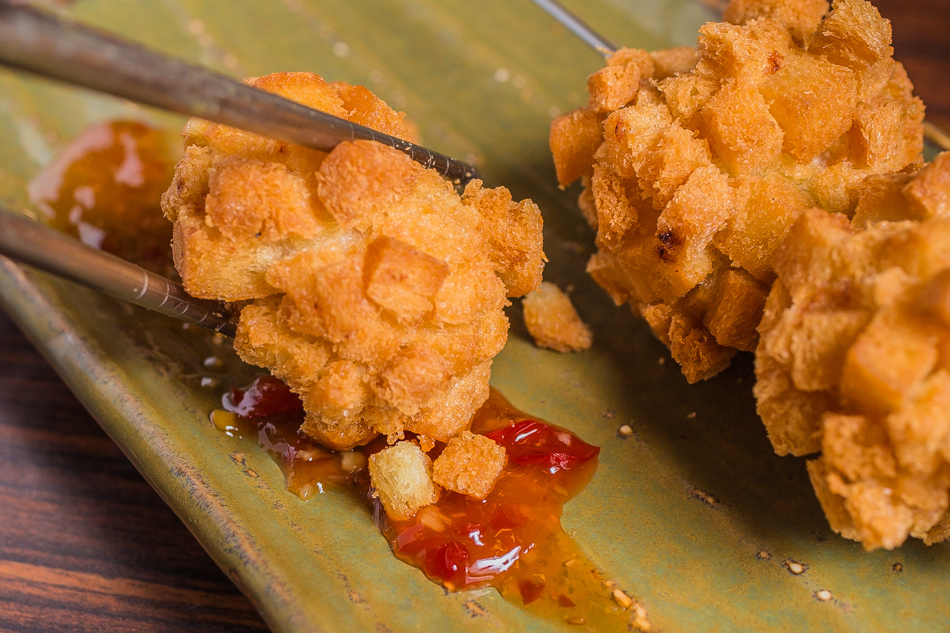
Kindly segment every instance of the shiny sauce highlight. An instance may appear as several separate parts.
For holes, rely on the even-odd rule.
[[[487,436],[505,448],[509,460],[489,496],[480,501],[446,490],[437,503],[423,508],[412,518],[401,522],[390,519],[372,496],[366,465],[368,456],[386,446],[383,438],[352,451],[336,452],[322,448],[300,431],[304,411],[298,399],[281,381],[263,376],[244,389],[232,389],[223,399],[223,408],[211,414],[213,424],[230,435],[254,438],[280,465],[290,490],[306,499],[330,486],[350,486],[372,501],[376,523],[395,555],[450,591],[492,585],[505,597],[546,618],[554,618],[583,630],[626,630],[631,616],[626,594],[615,595],[612,583],[604,578],[560,526],[563,505],[583,489],[596,471],[599,450],[570,432],[520,412],[495,391],[473,421],[472,431]],[[430,455],[436,456],[442,447],[437,446]]]

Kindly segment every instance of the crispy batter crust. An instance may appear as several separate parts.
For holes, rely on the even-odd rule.
[[[505,188],[487,189],[474,180],[460,197],[450,183],[393,149],[367,140],[342,144],[327,154],[195,119],[185,129],[186,153],[162,202],[167,216],[175,222],[174,256],[188,292],[196,296],[243,302],[234,347],[245,361],[268,368],[302,397],[307,414],[303,430],[332,448],[344,449],[367,442],[381,432],[394,441],[410,430],[421,435],[423,445],[450,439],[468,426],[476,410],[487,399],[490,362],[506,342],[508,323],[502,310],[509,296],[520,296],[540,283],[543,261],[540,211],[531,201],[514,202]],[[411,141],[416,131],[365,88],[328,83],[310,73],[281,73],[249,81],[253,85]]]
[[[727,366],[736,350],[755,350],[756,329],[774,274],[771,257],[793,223],[809,208],[854,215],[859,185],[871,175],[894,173],[921,161],[923,107],[900,64],[892,59],[889,23],[865,0],[835,0],[831,12],[825,0],[734,0],[724,13],[727,21],[703,26],[696,51],[677,49],[652,53],[622,48],[588,81],[589,105],[553,121],[550,142],[560,186],[583,180],[580,206],[597,232],[597,250],[587,269],[618,304],[629,303],[669,347],[690,382],[711,377]]]
[[[860,194],[859,212],[850,223],[845,216],[809,210],[796,222],[775,257],[776,281],[767,301],[756,358],[756,396],[758,408],[777,453],[801,455],[821,454],[808,463],[810,476],[833,529],[870,549],[898,547],[910,535],[932,543],[946,538],[950,487],[950,209],[941,206],[948,187],[941,185],[950,172],[950,154],[943,154],[916,176],[872,180]],[[886,221],[896,216],[913,217],[915,207],[934,211],[924,220]]]

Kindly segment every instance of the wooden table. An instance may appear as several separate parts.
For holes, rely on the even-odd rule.
[[[187,630],[240,632],[266,629],[250,604],[222,574],[181,523],[128,462],[9,319],[0,310],[0,631],[178,631]],[[950,4],[943,0],[878,0],[880,12],[894,23],[896,56],[904,63],[928,109],[928,119],[950,131],[950,84],[944,79],[950,68]]]

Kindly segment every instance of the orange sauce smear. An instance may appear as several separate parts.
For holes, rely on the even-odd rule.
[[[436,503],[422,509],[411,520],[395,521],[386,516],[378,500],[372,499],[369,479],[365,467],[367,456],[387,446],[383,438],[352,451],[337,453],[320,447],[299,430],[304,411],[297,397],[279,380],[263,376],[244,389],[232,389],[223,399],[224,409],[211,414],[215,426],[232,436],[252,437],[280,464],[290,490],[306,499],[332,485],[350,484],[374,502],[376,522],[396,556],[450,591],[493,585],[505,597],[544,617],[558,619],[584,630],[626,630],[633,606],[625,593],[615,596],[613,583],[607,581],[560,527],[563,505],[586,486],[596,469],[599,448],[587,444],[568,431],[521,413],[495,391],[473,421],[472,432],[483,434],[505,447],[509,461],[486,500],[477,500],[449,491]]]
[[[173,166],[163,133],[140,122],[119,120],[99,123],[88,127],[67,145],[29,184],[30,198],[44,215],[44,220],[53,227],[77,237],[89,245],[108,251],[156,272],[169,275],[172,269],[169,255],[172,227],[160,210],[160,199],[173,174]]]

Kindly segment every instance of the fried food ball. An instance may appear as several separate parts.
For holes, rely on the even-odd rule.
[[[861,542],[866,549],[894,548],[911,536],[933,543],[948,536],[950,481],[950,208],[944,203],[950,193],[950,154],[944,154],[917,175],[903,174],[876,180],[859,191],[858,211],[852,220],[816,209],[806,212],[794,225],[774,260],[777,278],[767,300],[756,357],[755,400],[774,447],[778,454],[821,455],[808,463],[809,474],[834,531]],[[917,220],[867,222],[875,218],[909,217],[924,215]]]
[[[327,154],[194,118],[185,126],[185,155],[162,202],[166,214],[174,223],[174,256],[187,291],[194,296],[238,302],[241,308],[234,348],[245,361],[267,368],[302,398],[306,412],[303,430],[330,448],[345,449],[365,443],[382,432],[394,443],[408,430],[418,434],[422,446],[449,440],[466,427],[489,394],[488,381],[492,359],[506,343],[508,322],[503,312],[508,297],[524,294],[540,283],[543,260],[540,210],[529,200],[515,203],[506,188],[486,189],[479,180],[469,183],[461,197],[449,182],[392,148],[370,141],[347,142]],[[365,88],[326,82],[311,73],[279,73],[247,82],[296,101],[409,140],[415,140],[415,129]]]
[[[812,207],[853,216],[859,187],[868,177],[897,172],[922,161],[923,109],[902,66],[892,58],[890,25],[866,0],[835,0],[830,12],[825,0],[733,0],[723,15],[733,23],[708,23],[700,29],[698,48],[663,51],[620,49],[588,81],[588,106],[557,118],[552,124],[550,142],[560,186],[582,179],[581,209],[597,233],[597,251],[589,261],[588,271],[618,305],[629,303],[670,349],[689,382],[708,378],[726,367],[737,350],[754,351],[765,298],[774,279],[773,254],[797,218]]]

